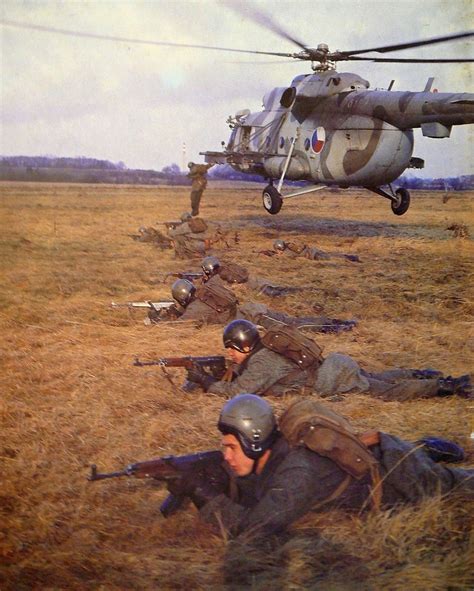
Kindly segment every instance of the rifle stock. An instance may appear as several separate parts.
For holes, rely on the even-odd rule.
[[[123,470],[107,473],[98,473],[96,465],[91,465],[91,472],[87,479],[92,482],[105,479],[122,477],[149,478],[162,482],[167,482],[181,478],[188,472],[200,478],[205,478],[211,482],[221,479],[226,472],[223,466],[223,453],[217,450],[181,456],[168,456],[130,464]],[[170,494],[161,505],[160,510],[164,517],[168,517],[180,509],[186,497],[176,496]]]

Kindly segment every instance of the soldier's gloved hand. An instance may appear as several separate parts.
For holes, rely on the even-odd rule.
[[[201,385],[207,393],[209,387],[218,380],[217,379],[198,368],[192,368],[188,370],[187,379],[188,381],[196,383]]]

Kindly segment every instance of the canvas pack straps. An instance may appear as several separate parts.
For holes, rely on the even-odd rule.
[[[239,284],[244,283],[248,281],[249,275],[248,270],[244,267],[236,263],[231,262],[229,263],[225,263],[220,267],[219,272],[219,276],[224,280],[230,283],[235,283]]]
[[[262,344],[267,348],[280,354],[294,362],[300,369],[317,369],[321,364],[323,360],[322,355],[322,348],[314,341],[303,334],[297,329],[284,324],[279,324],[274,328],[270,328],[261,339]]]
[[[354,429],[346,419],[319,402],[311,399],[304,399],[293,403],[284,413],[279,422],[280,430],[285,438],[292,447],[304,446],[322,456],[329,458],[348,474],[358,480],[370,474],[372,485],[371,501],[374,508],[380,508],[382,491],[377,460],[373,455],[368,446],[376,444],[379,440],[376,432],[359,437]],[[337,497],[346,489],[350,481],[346,478],[347,484],[337,491]],[[335,498],[334,493],[328,501]]]
[[[222,312],[235,309],[238,303],[238,299],[232,291],[221,285],[209,284],[204,284],[197,289],[196,293],[196,297],[203,302],[218,312]]]

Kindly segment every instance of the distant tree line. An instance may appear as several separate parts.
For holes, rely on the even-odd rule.
[[[51,156],[9,156],[0,158],[0,180],[99,183],[123,184],[178,185],[190,185],[191,181],[187,176],[187,171],[181,171],[180,167],[175,163],[165,166],[160,171],[136,169],[130,169],[122,162],[115,163],[105,160],[84,157],[62,158]],[[474,190],[474,175],[466,175],[455,177],[433,179],[416,177],[409,174],[401,177],[393,183],[398,187],[403,187],[408,189],[453,191]],[[228,180],[267,183],[267,179],[255,174],[247,174],[234,170],[230,165],[214,166],[209,172],[209,178],[216,180]],[[298,185],[308,185],[306,181],[296,182],[291,182],[287,184]]]

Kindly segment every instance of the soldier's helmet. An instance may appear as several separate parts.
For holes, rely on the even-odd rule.
[[[226,403],[221,411],[218,423],[218,430],[225,435],[231,434],[237,438],[242,448],[243,453],[249,458],[255,460],[262,456],[266,450],[270,448],[276,438],[278,431],[276,420],[271,405],[260,397],[253,394],[240,394]]]
[[[190,303],[193,298],[196,291],[196,288],[191,281],[184,279],[177,279],[173,284],[171,290],[172,296],[181,306],[186,307]]]
[[[181,214],[180,219],[182,222],[186,222],[192,219],[192,214],[189,212],[185,212]]]
[[[188,164],[188,168],[192,168],[194,166],[194,162],[190,161]]]
[[[218,271],[221,265],[220,261],[217,257],[213,256],[206,256],[202,261],[201,266],[203,271],[207,277],[211,277],[215,275]]]
[[[284,251],[286,248],[286,243],[285,241],[281,239],[278,239],[274,241],[273,245],[273,249],[276,251]]]
[[[248,353],[252,351],[260,341],[260,336],[257,327],[250,321],[243,319],[239,319],[233,321],[226,326],[223,333],[223,342],[225,348],[231,348],[244,353]]]

